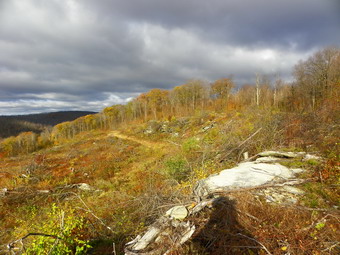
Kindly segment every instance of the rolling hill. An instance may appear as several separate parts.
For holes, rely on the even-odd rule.
[[[27,132],[31,131],[35,133],[41,133],[44,129],[66,121],[71,121],[83,116],[91,114],[95,114],[95,112],[85,111],[61,111],[59,112],[53,112],[36,114],[20,115],[4,116],[0,116],[0,138],[5,138],[11,136],[15,136],[23,132]]]

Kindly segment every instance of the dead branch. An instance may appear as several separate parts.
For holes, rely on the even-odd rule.
[[[249,217],[250,218],[251,218],[258,222],[262,222],[263,221],[258,218],[246,212],[244,212],[238,209],[235,210],[239,213],[242,214],[243,214]]]
[[[175,145],[180,147],[181,145],[170,140],[167,140],[167,142],[168,142]]]
[[[31,236],[42,236],[51,238],[64,241],[63,240],[61,237],[54,235],[47,234],[43,233],[29,233],[24,236],[8,244],[7,245],[8,250],[10,251],[15,248],[15,244],[17,243],[21,243],[23,246],[23,240]]]
[[[313,208],[302,206],[295,205],[291,204],[285,204],[281,203],[283,204],[278,204],[279,206],[288,207],[289,207],[302,210],[311,211],[315,211],[328,212],[332,211],[333,213],[333,211],[337,213],[338,211],[337,209],[327,208],[329,209],[325,208],[326,209],[322,208]],[[327,215],[330,216],[331,216],[336,218],[337,220],[337,216],[330,214]]]
[[[114,242],[113,241],[113,245],[112,249],[113,247],[112,254],[115,255],[116,255],[116,246]]]
[[[261,127],[246,139],[238,145],[238,146],[231,150],[227,153],[221,156],[222,158],[221,160],[220,158],[220,162],[222,162],[233,152],[238,149],[247,142],[251,139],[258,133],[262,130],[262,127]]]
[[[76,208],[81,209],[88,212],[95,218],[105,227],[109,230],[114,234],[115,233],[113,229],[105,224],[102,219],[101,219],[93,213],[93,212],[89,207],[77,193],[71,192],[70,193],[75,195],[82,203],[86,208],[86,209],[79,207]]]
[[[329,252],[334,248],[339,247],[340,242],[339,242],[336,241],[331,243],[332,245],[320,251],[324,252],[329,251]]]
[[[267,253],[267,254],[272,255],[271,251],[270,253],[269,251],[262,243],[253,238],[247,236],[240,233],[236,234],[243,237],[244,237],[255,242],[261,246]]]

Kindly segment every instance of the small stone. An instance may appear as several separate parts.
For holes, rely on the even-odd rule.
[[[297,174],[306,171],[304,169],[300,168],[291,168],[290,170],[295,174]]]
[[[286,199],[286,203],[292,204],[296,204],[298,201],[299,200],[293,197],[288,198]]]
[[[92,191],[93,189],[89,184],[85,183],[82,183],[78,184],[78,189],[85,191]]]
[[[186,218],[188,214],[188,211],[185,206],[175,206],[168,210],[165,215],[178,220],[182,220]]]
[[[203,127],[202,130],[205,131],[206,131],[212,128],[212,126],[205,126],[207,127]]]
[[[50,190],[37,190],[38,193],[50,193]]]
[[[275,200],[272,196],[268,195],[266,197],[266,202],[269,203],[275,202]]]
[[[151,129],[147,129],[143,132],[146,134],[152,134],[153,132],[153,130]]]
[[[314,160],[319,161],[317,160],[321,160],[321,157],[309,154],[306,154],[303,159],[303,161]]]
[[[283,189],[288,192],[292,194],[299,195],[303,195],[305,192],[303,190],[290,186],[284,186]]]
[[[8,189],[7,188],[3,188],[1,189],[0,190],[0,196],[5,196],[8,191]]]

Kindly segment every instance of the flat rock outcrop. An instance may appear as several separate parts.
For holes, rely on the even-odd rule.
[[[265,163],[260,163],[255,161],[253,162],[248,162],[242,163],[235,167],[230,169],[223,170],[219,174],[211,176],[198,182],[194,190],[194,194],[195,194],[197,198],[202,199],[210,195],[220,192],[253,187],[261,186],[265,184],[272,183],[272,184],[281,182],[288,181],[294,177],[296,173],[303,171],[302,169],[290,169],[282,165],[277,163],[273,164]]]

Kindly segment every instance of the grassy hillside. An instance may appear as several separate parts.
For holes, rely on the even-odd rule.
[[[83,132],[56,146],[30,154],[2,159],[0,165],[1,171],[0,187],[6,187],[9,191],[1,198],[0,223],[2,244],[6,244],[24,236],[28,233],[41,233],[65,236],[69,243],[58,242],[58,249],[83,249],[92,254],[112,254],[112,242],[118,254],[122,254],[123,245],[173,205],[180,203],[192,204],[191,191],[196,181],[221,170],[234,165],[242,159],[242,153],[247,151],[252,155],[266,149],[282,149],[315,151],[317,147],[311,142],[303,148],[296,145],[296,138],[280,129],[285,126],[287,117],[275,112],[247,110],[243,112],[231,112],[227,114],[203,113],[193,116],[146,122],[132,122],[122,126],[117,130],[95,131]],[[326,159],[323,163],[305,162],[296,162],[297,166],[305,166],[308,170],[305,177],[314,180],[300,187],[307,192],[297,208],[259,203],[249,193],[235,194],[243,198],[239,201],[252,201],[251,204],[241,202],[239,206],[241,213],[253,215],[262,224],[241,215],[239,219],[244,219],[242,226],[275,254],[281,254],[282,242],[294,246],[291,254],[316,254],[326,247],[327,242],[335,242],[338,214],[334,209],[338,204],[337,182],[339,175],[339,162],[334,155],[325,152]],[[51,250],[56,240],[50,237],[32,236],[25,239],[25,246],[33,255],[38,250]],[[314,223],[323,220],[326,215],[326,225],[318,230],[313,227]],[[64,217],[64,228],[60,229],[61,217]],[[304,230],[310,228],[314,231]]]

